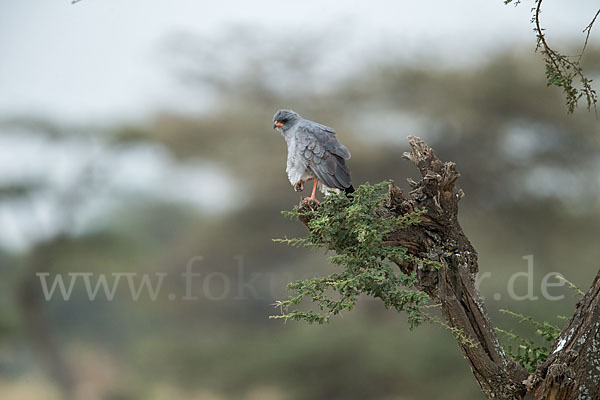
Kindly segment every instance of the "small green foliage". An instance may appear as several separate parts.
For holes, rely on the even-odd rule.
[[[531,340],[525,339],[511,331],[496,328],[496,331],[503,335],[507,339],[515,344],[515,346],[509,344],[505,347],[507,351],[514,359],[532,374],[537,368],[538,364],[545,361],[548,357],[551,346],[540,346]],[[546,342],[551,344],[555,342],[561,333],[561,329],[557,326],[545,321],[541,322],[535,321],[532,317],[510,311],[510,310],[501,309],[500,311],[505,314],[517,319],[519,323],[526,323],[535,329],[535,334],[540,337]],[[555,277],[566,282],[576,295],[582,297],[586,294],[571,282],[561,275],[556,275]],[[564,321],[568,320],[568,317],[559,315],[557,319]]]
[[[411,328],[426,319],[420,308],[428,302],[428,296],[422,291],[415,289],[416,273],[409,275],[402,273],[393,263],[415,262],[422,268],[439,268],[439,264],[432,261],[419,259],[407,253],[407,249],[386,244],[386,238],[391,232],[417,223],[426,210],[421,210],[399,217],[380,217],[375,212],[390,199],[385,190],[389,182],[382,182],[375,185],[364,184],[357,188],[351,199],[342,194],[329,194],[316,210],[302,213],[297,209],[282,214],[293,217],[310,216],[309,232],[305,238],[281,239],[275,241],[298,246],[322,248],[336,252],[329,260],[334,264],[340,266],[342,270],[325,277],[318,277],[292,283],[287,286],[296,294],[287,300],[277,302],[276,306],[280,308],[281,314],[270,318],[289,320],[302,320],[312,323],[324,323],[345,310],[351,310],[356,304],[359,295],[364,294],[381,299],[386,307],[406,312]],[[302,311],[296,309],[305,298],[316,304],[316,310]]]
[[[587,46],[592,28],[600,13],[599,9],[592,20],[583,31],[586,35],[582,50],[578,55],[573,56],[565,55],[555,50],[549,45],[545,35],[545,29],[541,26],[540,17],[542,9],[542,0],[535,0],[535,5],[532,9],[533,14],[531,19],[537,39],[536,53],[538,50],[543,55],[545,63],[545,73],[547,82],[547,86],[555,86],[562,89],[564,94],[568,113],[572,114],[578,105],[580,99],[584,98],[588,111],[594,110],[597,114],[598,95],[592,85],[592,80],[586,76],[581,65],[581,61]],[[516,6],[520,4],[521,0],[504,0],[504,4],[508,4],[512,3]],[[579,81],[578,85],[575,81]]]
[[[477,342],[474,338],[470,337],[465,334],[463,329],[453,327],[444,322],[439,316],[431,316],[427,313],[423,313],[426,319],[433,323],[438,325],[447,330],[452,334],[459,343],[470,348],[473,348],[478,346]],[[426,308],[431,306],[423,306]],[[438,304],[434,306],[438,306]]]
[[[580,99],[584,98],[589,112],[593,107],[595,108],[598,101],[598,97],[596,92],[592,85],[592,80],[585,75],[577,57],[572,57],[561,54],[543,44],[541,35],[538,39],[538,47],[542,48],[541,53],[545,59],[545,71],[547,82],[547,86],[555,86],[562,89],[565,96],[568,113],[573,113],[577,106]],[[575,78],[579,80],[580,87],[578,89],[574,82]]]
[[[511,331],[507,331],[496,327],[496,330],[516,346],[510,345],[506,345],[507,352],[520,364],[531,373],[535,371],[539,363],[543,362],[548,358],[549,354],[550,348],[545,346],[539,346],[533,341],[525,339]],[[521,323],[525,322],[530,325],[535,329],[535,333],[547,342],[552,343],[557,339],[561,331],[559,327],[544,321],[544,322],[535,321],[532,317],[502,309],[501,312],[517,319]]]
[[[578,287],[570,281],[563,276],[559,274],[558,274],[554,276],[556,277],[554,278],[564,281],[568,285],[570,289],[574,291],[575,295],[575,296],[579,296],[581,297],[585,296],[585,293]]]

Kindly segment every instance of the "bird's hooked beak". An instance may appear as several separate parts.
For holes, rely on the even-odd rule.
[[[280,127],[284,126],[284,124],[278,121],[275,121],[273,127],[273,129],[277,129],[275,128]]]

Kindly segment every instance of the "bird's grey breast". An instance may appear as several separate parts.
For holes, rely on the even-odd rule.
[[[307,166],[307,160],[303,157],[304,147],[304,142],[300,136],[304,133],[301,133],[296,126],[287,131],[284,136],[287,144],[288,152],[286,172],[287,172],[289,181],[292,185],[301,180],[305,180],[314,176]]]

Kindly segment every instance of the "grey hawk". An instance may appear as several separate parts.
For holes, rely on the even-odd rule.
[[[286,141],[288,152],[286,173],[290,182],[297,192],[304,190],[304,183],[308,181],[314,181],[312,194],[308,199],[315,200],[317,186],[322,193],[326,194],[330,192],[343,190],[347,194],[353,193],[354,189],[351,183],[350,171],[345,161],[350,159],[351,155],[347,148],[337,140],[334,129],[326,126],[303,118],[297,113],[291,110],[282,109],[276,112],[273,118],[273,128],[280,132]]]

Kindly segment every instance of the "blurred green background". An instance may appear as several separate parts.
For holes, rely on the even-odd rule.
[[[4,7],[1,48],[9,55],[0,66],[0,82],[8,95],[0,104],[0,399],[240,399],[275,400],[312,399],[483,399],[450,333],[437,325],[426,325],[409,332],[404,316],[385,310],[379,302],[364,297],[356,310],[323,327],[269,320],[275,300],[287,297],[286,283],[332,271],[325,253],[273,244],[272,239],[302,235],[304,227],[279,215],[299,202],[300,196],[293,191],[285,175],[286,148],[283,139],[272,128],[271,116],[279,108],[292,108],[306,117],[336,128],[339,138],[352,152],[350,163],[355,184],[393,179],[401,186],[417,173],[402,157],[408,135],[421,136],[443,160],[455,161],[462,176],[458,184],[466,193],[460,212],[461,224],[480,255],[480,273],[489,273],[480,286],[495,325],[527,334],[532,332],[498,311],[504,308],[562,325],[557,316],[571,314],[576,300],[568,287],[549,287],[550,295],[565,297],[556,302],[542,297],[541,282],[546,274],[557,271],[585,290],[597,272],[600,194],[600,124],[593,114],[581,110],[567,116],[560,90],[546,87],[542,59],[533,52],[526,10],[508,9],[501,2],[484,6],[494,27],[511,18],[521,31],[487,39],[463,48],[461,37],[476,37],[482,26],[474,2],[455,4],[463,25],[430,26],[416,5],[402,16],[424,26],[416,35],[400,30],[389,36],[351,32],[377,32],[376,18],[361,20],[363,9],[348,2],[348,16],[342,19],[335,7],[261,2],[230,13],[247,19],[197,33],[184,22],[152,32],[149,22],[167,8],[163,1],[121,6],[115,2],[84,1],[77,4],[44,4],[32,1]],[[92,273],[92,287],[102,273],[113,283],[113,273],[148,274],[154,285],[158,274],[166,274],[155,301],[144,290],[136,301],[123,277],[111,302],[101,291],[92,302],[80,277],[68,301],[56,294],[47,302],[38,273],[63,276],[68,286],[69,273]],[[133,43],[146,33],[154,51],[139,63],[157,65],[165,85],[179,89],[162,103],[158,94],[140,90],[144,82],[127,60],[139,56]],[[533,293],[539,300],[511,300],[507,284],[513,274],[527,270],[527,255],[533,255]],[[210,20],[210,5],[170,4],[169,23],[194,10]],[[591,43],[584,61],[589,76],[600,76],[600,49]],[[578,53],[580,31],[556,39],[570,53]],[[197,274],[189,288],[182,276],[189,264]],[[529,282],[518,277],[515,292],[526,295]],[[86,70],[56,72],[72,62]],[[215,20],[226,19],[227,13],[215,6]],[[389,16],[381,21],[395,27],[397,19]],[[322,20],[303,26],[316,13]],[[294,20],[294,31],[281,28]]]

